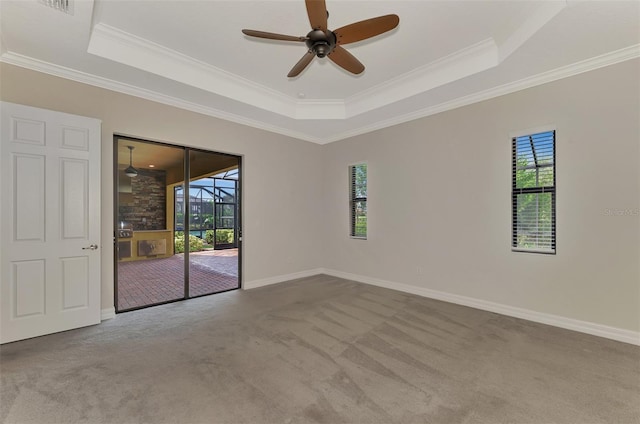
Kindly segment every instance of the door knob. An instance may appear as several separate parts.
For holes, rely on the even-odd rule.
[[[98,249],[98,245],[94,244],[91,245],[87,247],[83,247],[82,250],[96,250]]]

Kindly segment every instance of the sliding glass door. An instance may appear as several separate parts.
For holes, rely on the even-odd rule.
[[[116,142],[117,155],[116,190],[116,262],[117,276],[116,297],[117,311],[131,310],[149,305],[164,303],[184,298],[185,272],[185,257],[174,253],[175,234],[172,227],[172,213],[167,196],[167,186],[182,186],[184,179],[184,169],[185,152],[183,148],[145,142],[120,137]]]
[[[200,150],[189,150],[189,197],[182,196],[183,203],[188,203],[186,215],[190,234],[189,241],[198,244],[191,249],[188,272],[190,284],[189,285],[188,298],[225,291],[239,287],[237,236],[238,209],[237,204],[237,188],[239,172],[239,158]],[[200,243],[204,243],[204,248],[200,248]]]
[[[240,288],[239,266],[240,180],[240,157],[123,137],[115,137],[115,217],[115,300],[117,313],[125,311]]]

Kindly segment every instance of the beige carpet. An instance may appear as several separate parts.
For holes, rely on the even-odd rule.
[[[5,345],[0,349],[1,371],[0,420],[11,423],[399,423],[640,423],[640,347],[325,276],[318,276],[245,292],[236,291],[119,315],[102,325]]]

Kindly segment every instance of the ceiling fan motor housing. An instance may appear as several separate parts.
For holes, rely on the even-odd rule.
[[[321,30],[317,29],[308,33],[307,36],[306,44],[310,50],[314,52],[315,55],[321,58],[326,56],[334,50],[336,43],[336,38],[335,34],[331,31],[325,32]]]
[[[305,42],[307,50],[303,56],[294,66],[286,77],[295,78],[308,66],[316,56],[320,58],[328,57],[334,63],[348,72],[356,75],[364,72],[365,66],[342,46],[371,38],[392,30],[399,25],[399,17],[394,14],[385,15],[356,22],[339,28],[334,31],[328,30],[327,19],[329,14],[326,8],[325,0],[304,0],[312,30],[305,36],[299,37],[262,31],[243,29],[243,33],[248,36],[274,40],[298,42]]]

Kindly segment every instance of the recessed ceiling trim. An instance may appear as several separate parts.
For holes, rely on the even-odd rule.
[[[478,92],[406,114],[393,117],[389,119],[377,122],[324,138],[320,144],[326,144],[375,131],[432,115],[516,92],[558,80],[630,60],[640,58],[640,43],[585,60],[536,75]]]
[[[494,67],[498,65],[498,49],[493,39],[487,39],[482,41],[436,61],[394,78],[384,83],[345,99],[347,118],[353,117],[404,99],[433,89],[440,86]]]
[[[93,29],[88,46],[89,53],[152,73],[185,84],[293,119],[306,120],[322,120],[347,119],[388,105],[497,66],[500,62],[500,50],[493,39],[489,38],[421,67],[396,77],[389,81],[345,99],[319,100],[296,98],[240,77],[150,41],[99,22]],[[552,15],[547,13],[535,18],[529,27],[539,29]],[[525,35],[530,36],[536,31],[528,29]],[[517,35],[518,43],[523,43],[521,34]],[[512,49],[516,42],[512,42],[508,47]],[[554,7],[555,14],[560,9]]]
[[[566,7],[566,0],[544,2],[537,12],[527,19],[499,47],[493,39],[489,38],[447,56],[345,99],[345,108],[348,118],[364,113],[430,90],[440,86],[486,70],[498,65],[511,54],[521,46],[562,10]]]
[[[540,85],[629,60],[640,58],[640,44],[635,44],[624,48],[533,76],[485,90],[413,112],[359,127],[352,130],[325,137],[317,137],[307,133],[303,133],[251,119],[155,92],[35,59],[24,56],[10,51],[0,56],[0,61],[9,64],[133,96],[248,126],[319,144],[327,144],[439,113]]]
[[[279,92],[235,75],[150,41],[125,32],[105,24],[101,23],[95,25],[92,31],[87,51],[91,54],[133,67],[185,84],[266,110],[291,117],[295,116],[297,103],[294,99]]]
[[[274,125],[221,110],[191,102],[178,98],[95,75],[86,73],[69,68],[32,58],[10,51],[0,56],[0,61],[5,63],[62,78],[132,96],[185,110],[194,112],[251,127],[291,137],[297,139],[322,144],[322,139],[309,134],[291,130],[287,128]]]

